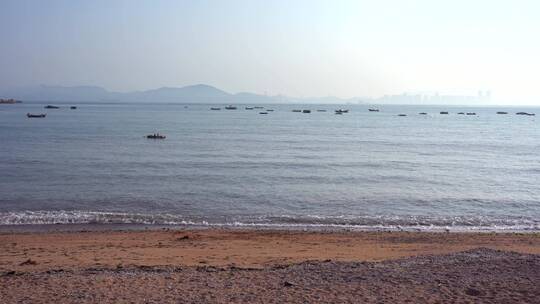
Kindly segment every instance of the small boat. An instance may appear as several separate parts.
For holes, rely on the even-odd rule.
[[[445,111],[441,111],[440,114],[442,115],[446,115],[450,113],[446,111]]]
[[[398,114],[398,116],[403,117],[408,116],[405,114]]]
[[[59,109],[59,107],[57,106],[52,105],[48,105],[43,108],[48,109]]]
[[[72,106],[69,108],[73,110],[76,109],[78,108],[75,106]]]
[[[535,116],[535,115],[534,113],[522,112],[517,112],[516,115],[522,115],[531,116]]]
[[[474,112],[467,112],[466,115],[476,115],[476,113]]]
[[[262,109],[265,107],[261,106],[256,106],[252,108],[256,109]]]
[[[218,107],[211,107],[210,109],[215,111],[220,110],[222,109]]]
[[[21,101],[13,99],[4,99],[0,98],[0,104],[12,104],[21,103]]]
[[[325,112],[328,110],[321,109],[317,109],[317,112]]]
[[[425,112],[420,112],[419,115],[427,115],[427,113]]]
[[[237,110],[237,107],[235,106],[229,105],[224,108],[227,110]]]
[[[371,112],[379,112],[379,109],[371,108],[369,108],[368,111]]]
[[[311,110],[302,110],[302,113],[311,113]]]
[[[146,136],[149,139],[165,139],[166,137],[167,136],[157,133],[153,133],[155,134],[150,134]]]
[[[292,112],[302,112],[302,110],[297,109],[293,109]]]
[[[275,110],[273,109],[268,109],[265,111],[269,112],[273,112]]]
[[[252,110],[255,108],[253,107],[245,107],[245,110]]]
[[[334,113],[339,113],[337,112],[342,113],[348,113],[349,110],[347,109],[339,109],[334,111],[336,112]]]
[[[263,114],[264,115],[269,113],[267,112],[259,112],[259,114]]]
[[[508,112],[500,111],[498,112],[496,112],[496,114],[503,115],[508,114]]]
[[[30,118],[45,118],[46,116],[46,114],[35,114],[27,113],[27,117]]]
[[[341,115],[344,113],[342,112],[337,112],[336,110],[335,114],[337,115]]]
[[[462,112],[459,112],[456,114],[460,115],[464,115],[466,113]]]

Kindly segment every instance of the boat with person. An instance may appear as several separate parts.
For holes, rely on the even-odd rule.
[[[45,113],[39,114],[35,114],[27,113],[27,117],[30,118],[45,118],[46,116],[46,114]]]
[[[48,109],[58,109],[61,107],[52,105],[48,105],[43,108]]]
[[[342,113],[347,113],[350,111],[347,109],[339,109],[334,111],[336,112],[334,113],[339,113],[344,114]]]
[[[154,134],[150,134],[146,136],[146,138],[151,139],[165,139],[166,137],[166,136],[159,133],[152,133]]]

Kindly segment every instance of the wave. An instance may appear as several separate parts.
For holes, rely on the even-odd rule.
[[[479,216],[438,217],[422,216],[335,216],[331,217],[314,215],[308,216],[263,216],[225,219],[219,219],[188,217],[172,214],[153,214],[85,211],[24,211],[20,212],[0,212],[0,225],[41,225],[64,224],[94,224],[98,225],[113,224],[158,225],[176,225],[200,227],[221,227],[295,229],[305,229],[324,230],[341,229],[367,231],[379,230],[398,231],[463,231],[530,232],[540,231],[540,220],[531,218],[517,217],[498,218]]]

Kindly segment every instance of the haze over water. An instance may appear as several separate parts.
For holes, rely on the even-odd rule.
[[[367,111],[368,105],[347,106],[351,113],[338,115],[332,111],[340,106],[274,105],[265,106],[276,111],[260,116],[257,110],[246,110],[240,105],[236,111],[210,111],[210,105],[130,104],[81,104],[76,111],[64,105],[58,110],[48,110],[46,119],[26,119],[26,112],[45,111],[42,104],[19,104],[0,107],[0,224],[53,223],[182,223],[208,225],[258,225],[315,227],[448,229],[461,230],[540,230],[540,154],[540,126],[537,117],[513,115],[525,109],[394,106],[381,106],[378,113]],[[167,135],[167,140],[160,141],[145,139],[144,135],[158,131]],[[290,110],[311,108],[312,114],[294,113]],[[476,116],[456,115],[461,112],[477,112]],[[508,111],[509,115],[497,115],[496,111]],[[537,108],[527,108],[528,112],[539,112]],[[439,115],[447,109],[450,115]],[[417,112],[429,112],[425,117]]]

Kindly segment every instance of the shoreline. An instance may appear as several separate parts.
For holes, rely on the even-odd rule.
[[[385,226],[368,226],[333,224],[243,224],[239,223],[233,224],[161,224],[129,223],[48,223],[44,224],[0,224],[0,234],[11,233],[34,233],[67,232],[110,231],[144,231],[167,230],[219,230],[242,231],[278,231],[336,233],[345,232],[394,232],[427,233],[492,234],[540,234],[540,230],[531,228],[521,229],[493,227],[469,227],[461,226],[457,227],[439,226],[401,226],[397,225]]]
[[[319,261],[327,260],[352,262],[365,261],[382,261],[421,255],[454,253],[479,248],[486,248],[532,254],[540,254],[540,233],[493,233],[464,232],[456,233],[391,231],[315,231],[263,229],[237,229],[178,227],[108,226],[100,230],[92,229],[96,226],[70,226],[55,225],[47,228],[56,230],[28,230],[10,231],[0,230],[0,262],[0,271],[27,271],[60,269],[114,268],[119,264],[137,266],[201,266],[265,267],[271,265],[282,265],[314,260]],[[23,264],[28,260],[36,263]]]

